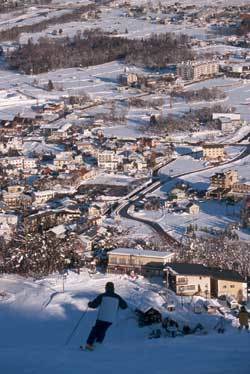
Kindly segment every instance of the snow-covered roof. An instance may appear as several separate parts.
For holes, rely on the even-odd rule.
[[[64,225],[62,224],[57,226],[56,226],[50,229],[49,231],[53,232],[54,234],[58,236],[64,234],[66,230]]]
[[[144,250],[133,248],[117,248],[119,249],[115,249],[109,252],[109,254],[124,255],[142,256],[147,257],[164,258],[168,258],[173,256],[173,253],[167,252],[156,251],[150,250]]]

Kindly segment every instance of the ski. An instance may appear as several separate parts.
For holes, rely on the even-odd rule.
[[[80,351],[90,352],[94,351],[94,346],[92,349],[88,348],[87,348],[84,346],[80,345],[79,349],[80,347]]]

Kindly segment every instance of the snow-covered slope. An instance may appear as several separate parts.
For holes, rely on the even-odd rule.
[[[206,313],[196,314],[192,312],[192,308],[187,305],[183,308],[180,302],[174,295],[170,294],[170,301],[175,303],[177,309],[172,315],[180,324],[187,321],[192,325],[200,321],[206,328],[209,334],[202,336],[190,336],[149,340],[146,338],[152,327],[138,328],[134,313],[129,309],[118,313],[117,321],[110,329],[103,345],[96,348],[95,352],[79,352],[80,343],[84,343],[97,314],[96,310],[89,310],[81,321],[79,328],[68,345],[65,345],[65,341],[86,308],[87,302],[104,289],[105,283],[109,280],[115,281],[116,289],[128,302],[132,308],[155,304],[164,314],[168,314],[164,308],[164,297],[159,294],[160,287],[147,283],[144,279],[132,281],[123,277],[107,276],[97,276],[90,278],[88,274],[84,272],[79,275],[70,272],[65,282],[65,292],[63,293],[62,277],[57,275],[36,282],[15,276],[3,276],[0,280],[0,292],[6,294],[0,298],[0,324],[1,328],[0,351],[0,372],[4,374],[77,374],[90,373],[97,374],[116,373],[123,374],[127,373],[160,374],[166,373],[177,374],[245,374],[249,373],[249,352],[250,334],[243,332],[239,333],[233,325],[237,325],[237,320],[228,321],[228,327],[225,335],[218,335],[212,328],[216,323],[218,317],[210,316]]]

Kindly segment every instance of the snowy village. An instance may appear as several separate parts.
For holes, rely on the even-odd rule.
[[[165,374],[250,374],[250,56],[250,4],[248,0],[103,0],[0,0],[0,332],[0,372],[4,374]]]

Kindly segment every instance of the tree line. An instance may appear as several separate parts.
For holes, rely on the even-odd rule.
[[[97,30],[88,30],[83,33],[79,32],[72,38],[55,39],[43,38],[39,39],[38,43],[34,43],[30,38],[27,44],[21,45],[15,50],[7,53],[7,61],[10,67],[18,70],[27,74],[33,73],[37,74],[56,69],[82,66],[83,67],[91,66],[105,63],[120,59],[124,59],[126,63],[152,68],[161,68],[171,63],[176,63],[185,60],[194,58],[192,51],[188,47],[189,38],[184,35],[175,35],[170,33],[158,35],[153,35],[146,39],[132,40],[121,37],[116,37],[105,34],[101,31]]]
[[[172,96],[176,97],[180,97],[188,102],[201,101],[209,101],[218,100],[226,98],[226,96],[225,92],[220,89],[216,87],[210,88],[203,87],[203,88],[197,90],[181,91],[177,91],[172,93]]]
[[[250,275],[250,246],[249,242],[237,240],[230,240],[227,235],[220,235],[222,236],[206,238],[200,237],[192,239],[184,245],[177,248],[177,261],[182,262],[201,263],[207,266],[214,267],[218,267],[225,269],[235,270],[245,277]]]
[[[60,239],[56,237],[50,232],[46,232],[42,234],[37,233],[33,234],[24,234],[19,233],[15,234],[10,242],[6,243],[2,237],[0,237],[0,273],[14,273],[25,276],[44,276],[58,271],[61,272],[67,269],[74,268],[79,268],[81,261],[80,257],[76,254],[75,247],[75,243],[70,236],[66,236],[66,238]]]
[[[21,26],[15,26],[11,28],[5,29],[0,31],[0,41],[4,41],[15,40],[23,33],[33,33],[40,32],[48,28],[49,26],[67,23],[75,21],[79,21],[82,15],[90,11],[96,10],[96,4],[88,4],[75,9],[67,13],[61,14],[61,15],[46,19],[40,22]],[[40,0],[40,4],[42,1]],[[45,2],[48,0],[44,0]]]
[[[7,11],[17,10],[21,8],[27,7],[31,5],[46,5],[50,4],[52,0],[19,0],[13,1],[5,0],[1,0],[0,13],[9,12]]]
[[[214,105],[211,107],[204,107],[199,109],[191,110],[187,112],[180,116],[180,115],[171,114],[163,115],[162,114],[158,116],[152,115],[150,121],[148,125],[143,127],[142,130],[146,131],[150,131],[151,134],[169,134],[177,132],[188,131],[197,131],[201,127],[212,130],[218,130],[220,129],[218,121],[213,120],[212,117],[213,113],[223,113],[234,112],[236,108],[231,108],[224,106],[218,105]]]

